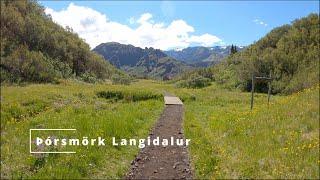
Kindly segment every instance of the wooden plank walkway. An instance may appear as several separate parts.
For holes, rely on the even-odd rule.
[[[165,105],[183,105],[182,101],[177,97],[173,96],[164,96]]]

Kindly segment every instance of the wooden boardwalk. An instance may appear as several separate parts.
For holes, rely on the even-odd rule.
[[[164,99],[165,105],[183,105],[182,101],[177,97],[173,96],[164,96]]]

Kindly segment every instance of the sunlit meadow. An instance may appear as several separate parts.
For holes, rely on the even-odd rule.
[[[131,146],[117,147],[110,145],[103,147],[79,147],[76,154],[42,155],[33,155],[29,153],[29,128],[75,128],[77,137],[87,136],[91,137],[102,136],[106,138],[116,137],[131,138],[143,138],[147,136],[150,129],[160,115],[164,107],[162,98],[162,94],[166,92],[175,94],[183,100],[185,105],[184,130],[186,137],[191,139],[191,145],[189,149],[193,171],[196,178],[319,178],[319,86],[314,87],[289,96],[272,96],[268,106],[266,94],[255,94],[254,110],[250,110],[250,93],[226,90],[215,84],[202,89],[195,89],[177,88],[172,84],[148,80],[140,80],[128,86],[105,84],[90,84],[72,81],[64,81],[59,84],[44,84],[20,86],[1,86],[1,176],[7,178],[120,178],[126,173],[139,149]]]

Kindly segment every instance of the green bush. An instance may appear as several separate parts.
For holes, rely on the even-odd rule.
[[[48,58],[44,56],[41,52],[37,51],[29,51],[27,46],[19,46],[11,55],[7,57],[2,59],[1,64],[1,71],[5,71],[0,74],[5,76],[1,77],[1,81],[4,81],[16,83],[20,83],[21,81],[32,82],[53,82],[56,80],[57,76],[53,66]]]
[[[91,83],[95,83],[99,81],[98,80],[95,74],[87,72],[83,73],[80,77],[82,81],[83,80],[85,82]]]
[[[211,80],[208,78],[207,78],[200,76],[192,76],[194,77],[190,77],[190,79],[185,80],[181,80],[176,83],[176,86],[182,88],[201,88],[206,87],[210,85],[211,85]]]
[[[97,93],[97,96],[101,98],[109,99],[120,100],[124,98],[123,92],[119,91],[101,91]]]
[[[197,99],[197,97],[195,95],[191,94],[180,94],[179,97],[180,98],[182,102],[185,102],[190,101],[188,102],[192,101],[196,101]]]
[[[101,98],[103,98],[117,101],[120,100],[124,100],[128,102],[132,102],[147,100],[151,99],[155,99],[160,100],[163,96],[160,94],[153,93],[148,91],[123,91],[113,90],[109,90],[107,91],[103,91],[97,92],[97,96]]]
[[[61,61],[57,60],[53,60],[52,63],[54,67],[54,69],[59,78],[63,78],[66,79],[72,77],[73,73],[72,74],[72,70],[69,65]]]
[[[114,74],[112,77],[112,83],[115,84],[130,85],[131,81],[130,77],[129,77],[125,75]]]

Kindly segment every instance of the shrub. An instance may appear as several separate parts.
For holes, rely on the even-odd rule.
[[[101,91],[97,93],[97,96],[101,98],[109,99],[120,100],[124,98],[123,92],[119,91]]]
[[[177,87],[184,88],[201,88],[206,87],[210,85],[211,85],[211,80],[208,78],[207,78],[200,76],[192,76],[194,77],[190,77],[190,79],[178,81],[176,84]]]
[[[130,77],[129,77],[125,75],[122,75],[116,74],[112,76],[112,83],[115,84],[129,85],[131,82],[131,81]]]
[[[81,80],[82,80],[89,83],[96,83],[98,80],[95,74],[89,73],[90,72],[86,72],[84,73],[80,76]]]
[[[73,73],[72,74],[72,70],[69,65],[61,61],[57,60],[53,60],[52,63],[54,67],[56,73],[59,77],[60,78],[64,78],[64,79],[72,77]]]
[[[148,91],[121,91],[113,90],[109,90],[107,91],[103,91],[97,92],[97,96],[101,98],[109,99],[117,101],[120,100],[124,100],[128,102],[134,101],[132,102],[147,100],[152,99],[156,99],[158,100],[162,98],[163,96],[160,94],[153,93]]]
[[[191,94],[192,95],[188,94],[180,94],[179,97],[180,98],[182,102],[191,101],[196,101],[197,99],[197,97],[195,95]]]
[[[54,82],[57,77],[57,75],[54,70],[54,66],[53,66],[48,58],[44,56],[41,52],[31,51],[28,50],[27,46],[19,46],[11,55],[5,58],[1,62],[1,71],[5,71],[0,74],[5,76],[1,77],[1,81],[6,81],[15,83],[19,83],[20,81],[35,82]]]

